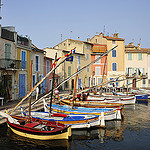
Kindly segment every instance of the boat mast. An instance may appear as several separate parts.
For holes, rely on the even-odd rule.
[[[102,79],[101,83],[104,83],[103,82],[105,71],[106,64],[107,58],[107,54],[106,56],[104,66]],[[102,84],[101,84],[100,91],[100,95],[102,95]]]
[[[55,80],[55,70],[53,71],[53,75],[52,86],[51,93],[50,106],[49,117],[51,117],[51,109],[52,105],[53,93],[54,86]],[[54,63],[56,61],[57,57],[57,52],[55,56],[55,60]],[[54,66],[55,68],[55,63]],[[52,65],[52,67],[53,67],[53,66]]]
[[[72,103],[72,109],[73,109],[75,97],[75,92],[76,88],[77,78],[78,74],[76,74],[74,86],[73,96]],[[78,72],[78,68],[77,66],[77,70]]]
[[[29,101],[29,120],[27,121],[31,122],[31,96],[30,94]],[[31,92],[31,87],[32,83],[31,85],[32,81],[32,68],[33,60],[31,60],[31,64],[30,77],[30,90]]]

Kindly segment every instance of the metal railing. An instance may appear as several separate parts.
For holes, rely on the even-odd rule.
[[[27,62],[25,61],[10,59],[0,59],[0,69],[27,69]]]

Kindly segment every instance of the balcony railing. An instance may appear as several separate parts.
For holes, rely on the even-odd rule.
[[[27,67],[27,62],[25,61],[10,59],[0,59],[0,69],[26,69]]]

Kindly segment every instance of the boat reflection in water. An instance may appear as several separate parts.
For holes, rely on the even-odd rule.
[[[7,134],[7,135],[10,139],[13,144],[13,149],[24,149],[26,146],[27,144],[29,148],[30,146],[32,150],[33,149],[45,149],[49,148],[58,150],[59,149],[67,150],[71,150],[71,141],[65,140],[48,140],[50,141],[37,140],[26,138],[13,133],[8,127]]]
[[[105,128],[100,128],[88,130],[73,130],[72,133],[72,139],[75,140],[90,140],[99,139],[100,143],[104,143],[106,139],[107,140],[122,141],[124,140],[123,135],[123,129],[121,125],[121,121],[109,121],[107,122],[106,123],[106,128],[104,129]]]

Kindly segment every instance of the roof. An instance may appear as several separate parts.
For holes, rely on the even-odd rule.
[[[130,53],[148,53],[149,52],[150,54],[150,48],[142,48],[138,49],[125,49],[125,52]]]
[[[107,36],[102,36],[108,40],[113,40],[120,41],[124,41],[126,39],[113,37]]]
[[[84,41],[71,39],[67,39],[63,41],[54,46],[55,47],[68,40],[72,41],[81,42],[92,45],[94,44]]]

